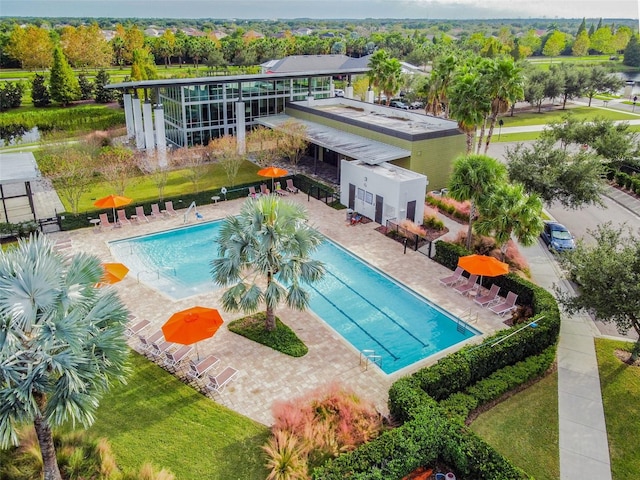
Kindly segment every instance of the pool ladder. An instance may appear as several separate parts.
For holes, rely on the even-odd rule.
[[[470,308],[468,313],[461,319],[457,319],[457,331],[460,333],[465,334],[467,330],[467,325],[473,323],[477,323],[479,314],[476,311],[475,315]]]
[[[156,274],[158,280],[159,279],[160,279],[161,272],[167,270],[172,271],[174,276],[178,275],[177,274],[175,268],[176,267],[164,267],[164,268],[153,270],[142,270],[137,273],[137,282],[140,283],[140,275],[143,274]]]
[[[382,356],[376,354],[375,350],[366,349],[361,351],[360,354],[359,364],[365,371],[368,370],[368,366],[372,363],[376,364],[381,368],[382,360]]]

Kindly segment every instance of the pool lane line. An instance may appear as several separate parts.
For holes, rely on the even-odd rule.
[[[346,318],[356,326],[366,335],[372,340],[376,343],[392,357],[396,361],[400,359],[394,354],[372,335],[350,316],[325,295],[320,292],[315,286],[311,285],[311,288],[317,292],[319,296],[325,299],[329,303],[338,311],[343,314]]]
[[[430,345],[426,344],[404,327],[366,298],[330,271],[327,270],[325,271],[348,289],[361,298],[375,309],[394,323],[400,328],[405,331],[405,333],[411,337],[419,343],[425,348]]]

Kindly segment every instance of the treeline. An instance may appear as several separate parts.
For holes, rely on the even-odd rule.
[[[536,22],[518,21],[517,26],[500,23],[471,23],[473,28],[463,28],[459,22],[441,22],[433,25],[411,28],[412,21],[402,20],[398,22],[365,20],[361,23],[347,22],[260,22],[199,24],[199,29],[166,25],[154,25],[153,35],[145,33],[146,22],[109,25],[107,30],[100,23],[51,25],[43,21],[25,24],[11,23],[5,19],[0,25],[0,67],[19,67],[30,70],[46,70],[52,66],[54,49],[59,46],[73,68],[101,68],[133,65],[136,50],[148,57],[148,62],[156,65],[191,64],[196,68],[203,64],[217,67],[229,65],[248,66],[291,55],[344,54],[357,57],[369,54],[378,49],[385,49],[390,56],[418,65],[426,65],[444,48],[452,45],[488,57],[509,54],[517,60],[538,55],[550,56],[567,55],[582,56],[592,54],[618,55],[623,53],[634,31],[623,21],[609,23],[581,21],[577,26],[557,20],[546,24],[544,29],[536,28]],[[337,28],[323,28],[333,24]]]

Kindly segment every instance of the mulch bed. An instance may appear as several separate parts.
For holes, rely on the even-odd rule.
[[[630,366],[636,367],[640,367],[640,358],[638,358],[635,362],[631,362],[631,352],[630,352],[623,350],[616,349],[614,353],[617,358],[622,362]]]
[[[419,248],[426,244],[429,241],[433,241],[448,233],[449,229],[445,227],[444,229],[440,230],[431,229],[427,230],[425,236],[420,239],[418,246]],[[376,231],[381,233],[386,236],[400,243],[404,243],[404,237],[400,236],[390,235],[388,230],[386,226],[380,226],[375,229]]]
[[[622,187],[616,183],[615,182],[611,182],[608,184],[619,191],[626,194],[633,198],[640,200],[640,195],[639,195],[632,191],[630,191]]]

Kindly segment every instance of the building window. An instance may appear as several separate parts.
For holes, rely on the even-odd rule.
[[[373,204],[373,194],[370,192],[366,192],[365,202],[369,204]]]

